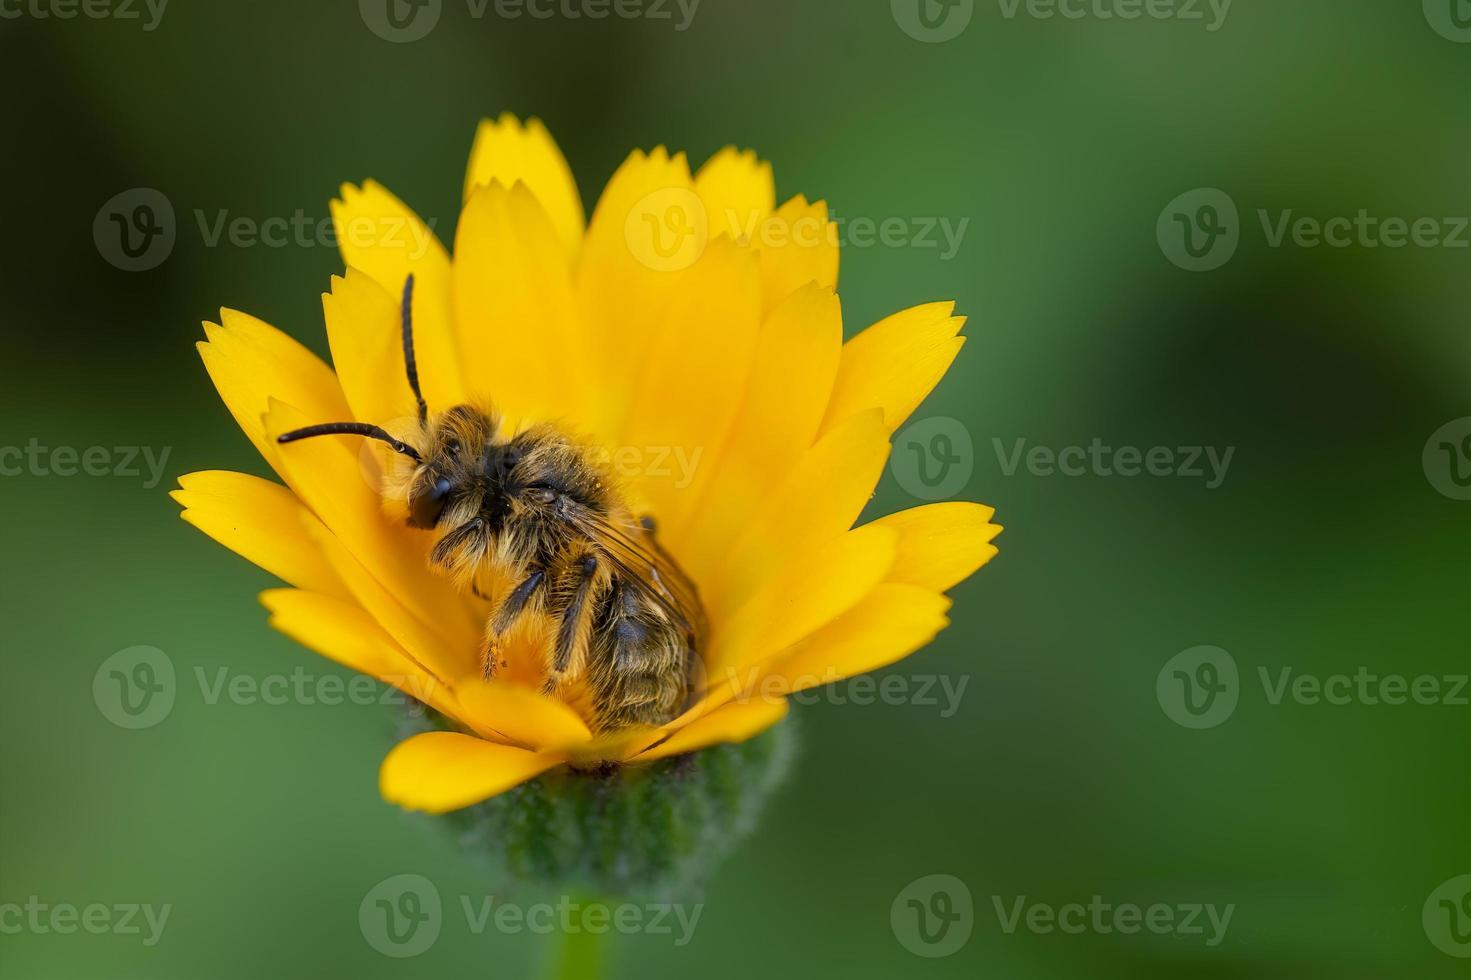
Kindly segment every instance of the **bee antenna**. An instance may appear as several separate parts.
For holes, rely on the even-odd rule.
[[[424,462],[419,453],[412,447],[395,438],[379,426],[364,423],[344,422],[322,424],[301,428],[278,436],[277,442],[283,444],[305,439],[328,435],[357,435],[381,441],[387,444],[396,452],[412,459],[418,463]]]
[[[421,424],[427,422],[428,408],[421,389],[415,353],[412,323],[412,302],[414,283],[414,276],[411,272],[406,278],[402,298],[402,338],[407,379],[417,402],[419,420]]]

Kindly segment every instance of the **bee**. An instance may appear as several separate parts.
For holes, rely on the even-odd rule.
[[[589,694],[594,731],[607,733],[638,724],[659,725],[672,719],[689,701],[696,656],[707,625],[696,586],[658,542],[651,517],[636,518],[593,451],[550,422],[509,433],[491,408],[464,404],[431,414],[420,387],[414,351],[411,309],[414,279],[407,277],[402,296],[402,341],[407,381],[417,405],[417,428],[402,441],[379,426],[356,422],[318,424],[279,435],[279,444],[328,435],[355,435],[383,442],[408,462],[384,482],[384,498],[407,503],[407,525],[435,536],[428,561],[458,588],[489,600],[480,653],[487,680],[505,665],[502,652],[510,632],[528,618],[541,618],[545,628],[544,694],[564,694],[580,688]]]

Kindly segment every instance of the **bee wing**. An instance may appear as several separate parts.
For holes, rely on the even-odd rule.
[[[706,632],[706,621],[696,586],[673,559],[643,527],[616,523],[590,509],[578,507],[570,516],[571,521],[584,534],[596,543],[625,583],[642,591],[665,609],[672,618],[683,623],[702,642]]]

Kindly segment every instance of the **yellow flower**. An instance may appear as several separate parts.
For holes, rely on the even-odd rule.
[[[290,584],[261,595],[275,628],[334,661],[403,689],[449,719],[458,729],[417,734],[393,748],[381,767],[381,794],[404,807],[440,813],[474,804],[562,764],[641,763],[752,737],[783,718],[788,693],[886,666],[925,645],[948,623],[946,591],[994,555],[992,509],[960,501],[923,506],[853,528],[887,461],[890,438],[945,373],[964,342],[950,302],[917,306],[866,329],[845,344],[837,294],[838,244],[824,205],[798,197],[776,208],[771,168],[751,154],[724,149],[692,176],[683,154],[635,152],[615,173],[587,223],[571,172],[544,126],[507,115],[481,124],[472,149],[452,257],[415,214],[376,182],[345,187],[332,209],[346,270],[323,299],[333,370],[285,333],[245,314],[225,309],[198,349],[227,408],[285,485],[227,471],[192,473],[175,493],[187,522]],[[426,538],[386,511],[372,471],[388,450],[376,442],[323,439],[278,446],[275,437],[304,425],[352,420],[392,427],[414,411],[401,353],[398,297],[408,275],[414,276],[413,325],[424,395],[435,409],[488,399],[514,424],[557,419],[626,465],[627,493],[658,521],[660,540],[698,585],[710,622],[698,703],[666,725],[593,736],[584,704],[541,694],[533,670],[484,680],[478,654],[485,604],[429,570]],[[536,650],[517,653],[521,665],[545,663]]]

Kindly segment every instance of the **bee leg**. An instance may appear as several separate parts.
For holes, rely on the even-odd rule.
[[[568,563],[565,575],[567,582],[564,586],[568,591],[559,615],[550,674],[545,686],[546,693],[553,693],[564,676],[568,674],[580,659],[575,655],[580,644],[585,646],[594,604],[591,599],[599,566],[597,559],[590,554]]]
[[[488,679],[492,677],[499,662],[501,642],[504,636],[515,624],[534,598],[545,579],[545,571],[538,569],[532,572],[510,592],[487,620],[482,651],[484,676]]]

